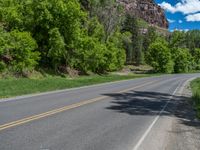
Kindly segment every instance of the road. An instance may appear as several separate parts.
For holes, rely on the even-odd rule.
[[[180,98],[180,94],[182,87],[188,79],[200,76],[200,74],[185,74],[183,75],[166,75],[158,77],[143,78],[127,81],[123,81],[107,84],[103,84],[76,89],[62,91],[27,97],[23,97],[9,100],[2,100],[0,103],[0,150],[132,150],[149,149],[147,150],[165,149],[166,139],[167,134],[166,130],[170,127],[171,118],[174,116],[173,112]]]

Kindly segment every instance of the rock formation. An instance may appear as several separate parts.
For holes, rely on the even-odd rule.
[[[158,5],[153,1],[155,0],[117,0],[117,2],[121,4],[125,7],[126,11],[128,14],[136,16],[143,19],[150,24],[156,26],[167,29],[169,24],[165,16],[164,10]]]

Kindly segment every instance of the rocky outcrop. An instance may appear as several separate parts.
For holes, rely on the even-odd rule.
[[[125,8],[125,9],[128,14],[136,16],[143,19],[150,24],[156,26],[163,28],[168,28],[169,25],[167,20],[165,16],[164,10],[158,5],[153,1],[155,0],[117,0],[118,3],[122,4]]]

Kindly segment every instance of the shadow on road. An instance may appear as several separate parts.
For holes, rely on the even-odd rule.
[[[198,128],[200,128],[200,122],[195,119],[195,112],[192,108],[192,106],[189,102],[188,98],[180,96],[173,96],[173,100],[170,101],[169,100],[172,96],[172,95],[164,93],[154,92],[135,91],[131,91],[126,93],[108,94],[104,94],[107,96],[112,97],[113,100],[111,106],[107,107],[106,109],[112,110],[117,112],[120,113],[125,113],[131,115],[146,115],[144,116],[153,115],[158,115],[163,107],[165,106],[168,101],[169,101],[169,102],[168,106],[161,115],[170,116],[175,116],[179,118],[182,124],[184,124],[188,126],[192,126]]]

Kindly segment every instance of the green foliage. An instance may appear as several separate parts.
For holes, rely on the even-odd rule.
[[[3,72],[6,68],[6,64],[2,61],[0,61],[0,72]]]
[[[192,58],[191,54],[190,54],[188,49],[178,48],[174,49],[173,49],[172,53],[174,62],[174,72],[176,73],[180,73],[189,72],[192,68],[191,69],[192,61],[193,61]]]
[[[116,34],[117,30],[122,18],[117,16],[123,11],[118,7],[113,7],[116,3],[113,1],[88,1],[88,5],[94,8],[91,13],[89,18],[87,20],[87,13],[82,10],[80,4],[77,0],[43,0],[45,1],[37,0],[24,0],[20,1],[16,0],[6,0],[1,2],[0,8],[1,16],[1,21],[5,23],[4,28],[11,31],[17,29],[30,32],[32,36],[36,41],[38,46],[37,52],[41,53],[40,65],[44,65],[52,67],[57,71],[60,66],[68,66],[77,69],[85,74],[89,71],[100,73],[107,71],[121,69],[125,61],[125,55],[123,47],[123,42],[120,38],[121,33]],[[21,70],[26,63],[21,64],[18,56],[17,61],[11,61],[15,68]],[[20,47],[16,44],[15,51],[24,50],[26,47]],[[36,62],[29,62],[31,67]],[[100,12],[106,6],[104,13]],[[36,56],[32,58],[37,61]],[[23,42],[26,40],[31,41],[25,38]],[[97,5],[98,9],[94,9]]]
[[[106,56],[107,54],[107,58],[108,68],[110,71],[115,71],[119,68],[121,69],[124,65],[126,59],[124,47],[123,43],[123,39],[125,35],[126,34],[122,34],[119,32],[115,32],[112,37],[111,36],[107,44],[108,50]]]
[[[187,48],[189,48],[192,55],[195,55],[193,54],[195,49],[196,48],[200,48],[200,30],[193,30],[189,31],[185,33],[186,35],[186,42]]]
[[[133,53],[132,49],[133,49],[132,41],[131,37],[132,39],[132,34],[129,32],[124,32],[123,35],[122,39],[123,43],[123,46],[125,50],[126,54],[126,63],[129,64],[132,62]]]
[[[200,48],[196,48],[194,52],[194,56],[195,62],[200,63]]]
[[[149,27],[147,32],[145,36],[144,35],[143,49],[144,52],[147,52],[148,49],[150,44],[154,42],[158,37],[158,33],[157,35],[156,30],[154,27]]]
[[[87,33],[85,33],[89,35],[88,36],[95,38],[101,42],[104,42],[105,40],[105,33],[103,25],[98,21],[97,17],[92,18],[88,19],[87,25],[86,30],[87,28]]]
[[[65,61],[70,64],[69,58],[73,53],[73,48],[75,50],[76,40],[81,34],[81,21],[85,19],[86,14],[82,11],[80,5],[77,0],[47,0],[43,1],[39,0],[24,0],[20,1],[16,0],[8,0],[14,2],[12,3],[7,1],[2,2],[1,10],[3,11],[2,16],[2,21],[6,22],[6,26],[8,26],[11,30],[13,29],[20,28],[20,30],[28,31],[32,33],[33,37],[37,42],[39,51],[40,50],[43,63],[49,64],[48,54],[53,52],[48,52],[58,46],[58,40],[60,40],[58,36],[62,37],[65,47],[69,54]],[[55,33],[57,37],[52,37],[57,39],[56,43],[54,38],[53,40],[51,36],[55,36]],[[55,62],[56,58],[50,62]],[[12,16],[15,15],[14,20]],[[58,50],[60,52],[60,46]],[[56,66],[53,63],[52,66]]]
[[[196,50],[195,48],[193,53],[194,61],[196,64],[196,68],[194,69],[200,70],[200,48],[196,48]]]
[[[49,56],[52,61],[52,64],[54,68],[54,69],[58,69],[58,66],[62,64],[64,59],[65,61],[67,57],[67,52],[65,46],[64,38],[63,37],[60,33],[58,28],[55,28],[53,29],[49,32],[49,47],[48,58]]]
[[[144,21],[131,15],[125,15],[124,8],[113,0],[25,0],[0,0],[0,71],[3,72],[7,69],[19,73],[32,70],[38,65],[40,67],[54,68],[55,72],[60,72],[61,68],[72,68],[87,75],[88,72],[101,73],[122,69],[125,62],[138,65],[145,63],[144,58],[148,58],[147,63],[152,65],[157,72],[172,72],[173,64],[171,57],[172,52],[175,72],[184,72],[188,71],[195,66],[200,66],[200,53],[198,48],[200,48],[200,31],[194,31],[185,32],[175,31],[169,38],[169,45],[163,40],[156,40],[159,36],[153,27],[148,27],[148,24]],[[185,49],[187,47],[189,51]]]
[[[47,77],[40,79],[29,79],[25,78],[15,79],[11,78],[7,79],[0,79],[0,98],[3,98],[8,97],[21,95],[35,93],[50,91],[63,89],[70,88],[78,87],[102,83],[115,81],[122,80],[133,79],[142,77],[146,77],[153,76],[149,74],[131,75],[112,75],[108,74],[110,75],[100,75],[102,76],[97,75],[87,76],[83,76],[76,78],[72,79],[59,77]]]
[[[9,32],[3,31],[3,29],[1,29],[0,46],[0,55],[2,59],[1,62],[1,70],[5,70],[4,69],[6,65],[10,66],[12,70],[20,73],[25,71],[29,71],[35,69],[33,68],[37,65],[37,61],[39,60],[39,52],[34,51],[37,47],[37,45],[35,41],[28,32],[21,32],[17,30],[16,30]]]
[[[101,24],[103,25],[105,33],[105,40],[108,40],[111,35],[114,34],[117,28],[121,27],[122,24],[125,18],[125,14],[124,9],[122,6],[123,5],[118,5],[115,0],[88,0],[89,9],[90,15],[90,17],[97,17]]]
[[[171,36],[170,39],[170,43],[169,44],[170,48],[172,48],[176,47],[176,48],[180,47],[181,48],[185,48],[186,47],[185,43],[186,45],[185,32],[181,31],[174,31]]]
[[[106,63],[105,58],[104,56],[107,49],[106,49],[105,45],[101,44],[99,41],[94,38],[86,36],[85,37],[79,40],[81,47],[76,51],[75,56],[76,56],[72,64],[73,64],[73,67],[83,72],[83,73],[87,73],[87,71],[92,71],[98,73],[100,73],[106,70],[105,65]]]
[[[158,39],[153,43],[151,44],[148,50],[147,57],[147,63],[152,66],[155,70],[156,72],[165,73],[171,73],[173,70],[173,64],[170,51],[167,45],[166,41],[165,41],[162,39]]]
[[[124,36],[119,32],[117,32],[113,34],[106,43],[99,41],[99,37],[95,35],[100,32],[93,31],[94,34],[91,34],[91,36],[85,36],[79,40],[81,46],[82,47],[77,50],[75,55],[77,56],[74,62],[73,63],[73,67],[78,69],[85,73],[88,71],[90,71],[98,73],[103,73],[106,71],[114,71],[119,69],[122,68],[125,62],[125,52],[123,48],[122,36]]]
[[[192,96],[193,94],[194,105],[197,112],[197,117],[200,118],[200,79],[198,78],[194,80],[191,82]]]
[[[174,66],[174,71],[177,73],[188,72],[195,69],[199,69],[200,67],[200,63],[199,61],[200,57],[200,53],[198,49],[198,46],[200,46],[198,42],[200,42],[198,38],[200,38],[200,32],[198,31],[192,31],[184,32],[180,31],[176,31],[174,32],[173,32],[170,38],[170,42],[169,46],[171,50],[172,56],[173,54]]]
[[[15,30],[10,33],[10,40],[11,38],[10,46],[11,44],[10,54],[13,59],[12,63],[10,64],[14,67],[12,68],[18,72],[22,72],[28,70],[33,70],[36,65],[39,58],[39,52],[37,52],[33,51],[37,48],[37,45],[35,41],[31,36],[30,33],[17,31],[18,30]]]
[[[129,54],[132,54],[129,57],[130,62],[135,63],[137,65],[141,64],[142,62],[143,64],[143,57],[142,59],[143,54],[142,49],[143,51],[143,37],[140,31],[140,23],[138,19],[138,18],[128,15],[127,15],[124,25],[123,30],[126,31],[130,32],[132,35],[132,49],[128,49],[130,50],[126,52]]]

